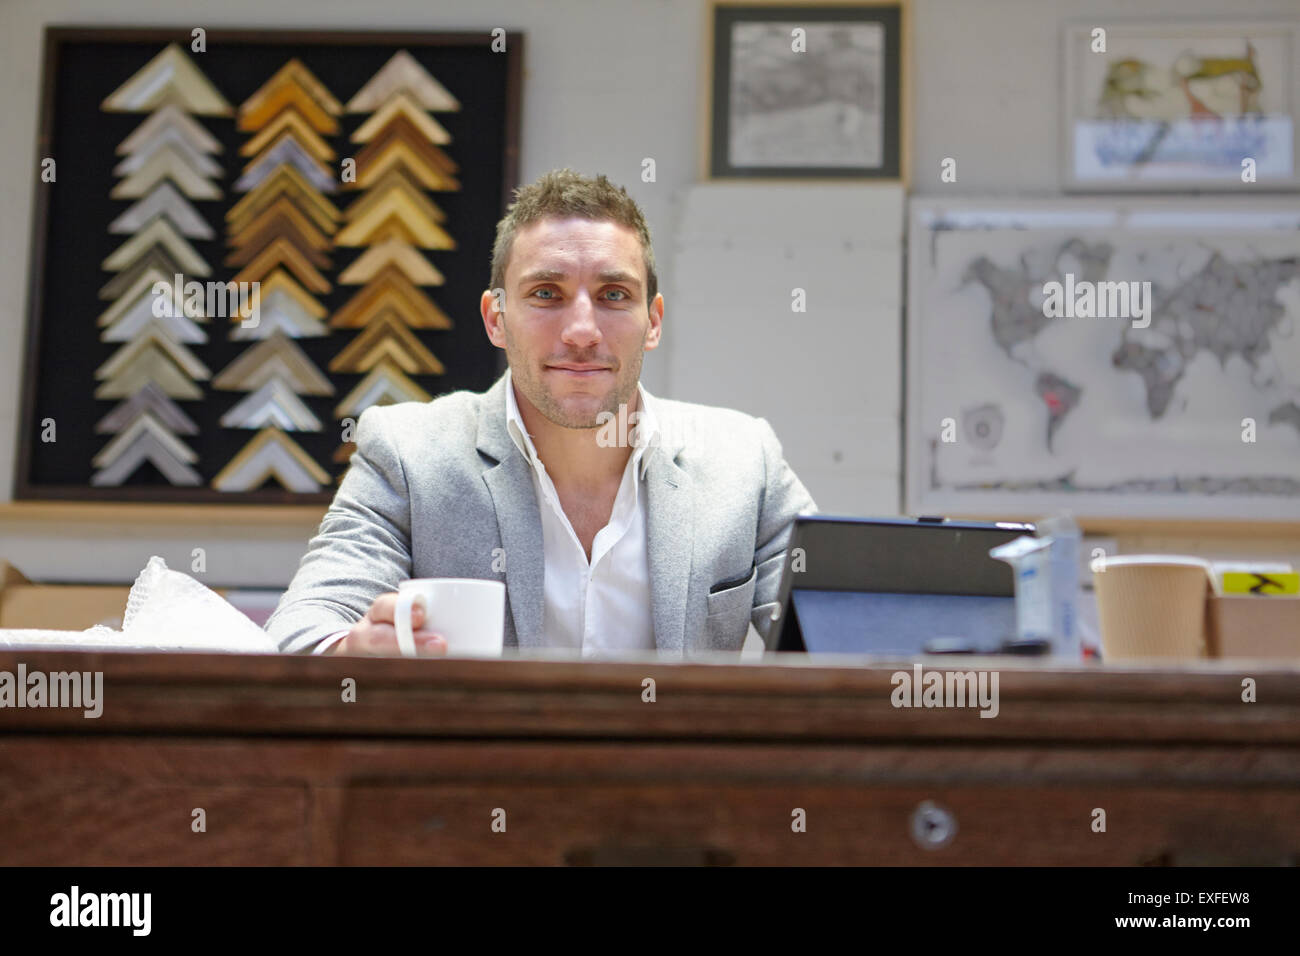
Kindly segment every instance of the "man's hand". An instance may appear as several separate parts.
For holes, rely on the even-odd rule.
[[[379,596],[364,617],[353,626],[346,637],[327,652],[338,655],[376,655],[401,656],[394,621],[398,593],[389,592]],[[444,656],[447,650],[445,638],[435,632],[421,629],[425,623],[423,602],[417,600],[412,609],[412,627],[417,656]]]

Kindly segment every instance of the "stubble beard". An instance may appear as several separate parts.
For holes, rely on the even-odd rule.
[[[554,394],[546,380],[547,370],[542,367],[536,367],[516,350],[503,314],[502,322],[507,344],[507,357],[513,381],[524,395],[547,420],[558,426],[573,429],[596,429],[605,424],[601,417],[605,412],[618,418],[620,405],[625,405],[630,415],[645,352],[639,350],[631,362],[615,370],[615,382],[610,392],[600,407],[589,413],[572,411]]]

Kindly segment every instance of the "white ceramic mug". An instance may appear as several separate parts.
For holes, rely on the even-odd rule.
[[[483,579],[443,578],[425,578],[404,581],[399,584],[395,620],[398,644],[403,656],[416,656],[411,616],[414,603],[418,598],[425,606],[425,622],[422,629],[438,633],[446,639],[448,657],[500,657],[503,649],[506,586],[503,582]]]

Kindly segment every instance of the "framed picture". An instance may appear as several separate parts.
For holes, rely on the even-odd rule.
[[[514,34],[59,28],[46,30],[26,344],[15,483],[16,498],[153,502],[314,504],[330,502],[354,449],[354,424],[367,407],[487,387],[504,369],[503,356],[483,335],[478,300],[487,283],[495,227],[517,183],[522,37]]]
[[[798,5],[716,3],[712,10],[712,79],[708,171],[713,178],[858,178],[899,181],[904,179],[906,130],[903,113],[905,2]]]
[[[1064,26],[1062,136],[1063,186],[1072,191],[1155,190],[1230,190],[1242,192],[1297,188],[1300,179],[1300,20],[1266,22],[1102,23],[1092,20]]]
[[[1092,197],[1059,200],[911,202],[907,341],[905,505],[908,513],[1032,519],[1062,509],[1086,519],[1279,521],[1300,519],[1300,200],[1245,203],[1239,199],[1111,201]]]

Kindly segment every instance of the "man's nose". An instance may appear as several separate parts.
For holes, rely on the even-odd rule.
[[[594,305],[586,292],[581,292],[573,299],[565,317],[563,339],[566,343],[577,344],[588,344],[599,340],[601,336],[599,327],[595,318],[596,311]]]

